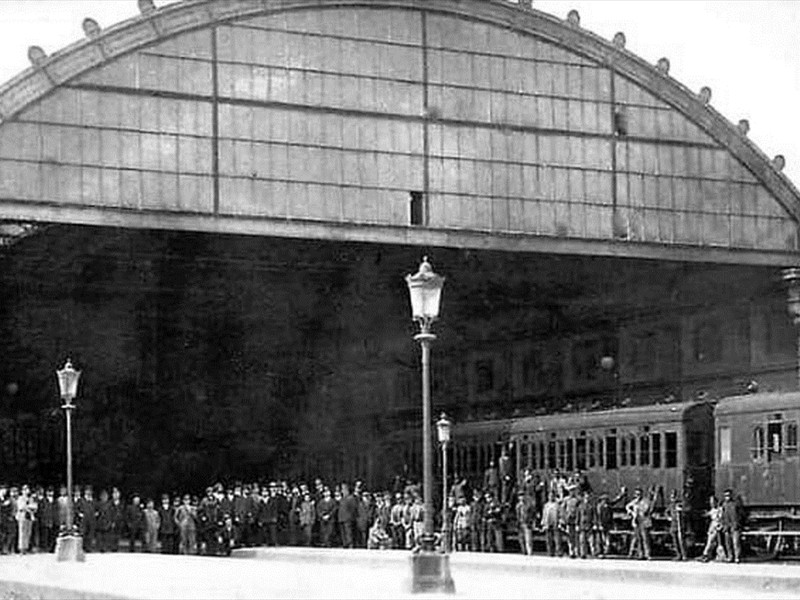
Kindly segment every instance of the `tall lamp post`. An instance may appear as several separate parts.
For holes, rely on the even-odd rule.
[[[436,424],[438,440],[441,446],[442,458],[442,479],[443,483],[442,508],[442,526],[443,548],[446,553],[451,551],[450,532],[450,523],[448,511],[448,488],[447,479],[448,473],[447,448],[451,438],[452,422],[443,411]]]
[[[419,552],[414,553],[411,558],[412,570],[411,592],[435,592],[454,593],[454,586],[449,567],[449,555],[436,553],[433,529],[433,478],[430,382],[430,344],[437,338],[431,331],[431,324],[438,319],[444,278],[434,273],[426,256],[419,267],[418,272],[405,278],[409,291],[413,320],[420,324],[420,332],[413,337],[421,346],[423,422],[422,432],[423,440],[423,489],[424,511],[423,533]]]
[[[58,561],[85,561],[82,539],[74,524],[73,487],[72,456],[72,437],[71,414],[75,407],[73,401],[77,395],[78,382],[81,372],[74,369],[70,359],[67,360],[63,368],[56,371],[60,394],[63,403],[61,407],[65,412],[66,418],[67,489],[67,497],[66,526],[60,531],[56,545],[56,556]]]

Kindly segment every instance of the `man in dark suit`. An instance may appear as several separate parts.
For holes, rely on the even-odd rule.
[[[55,548],[55,543],[57,531],[58,517],[58,513],[54,490],[52,487],[46,490],[45,497],[43,501],[39,503],[37,517],[40,527],[40,544],[39,549],[43,552],[53,552]]]
[[[97,514],[97,505],[94,499],[92,488],[87,486],[84,490],[84,495],[78,502],[77,511],[81,516],[81,532],[83,540],[84,550],[87,552],[93,552],[96,548],[95,540],[96,536]]]
[[[177,525],[175,521],[175,511],[168,495],[163,493],[161,500],[161,504],[158,509],[160,522],[159,527],[159,539],[161,546],[161,554],[177,554],[178,550],[178,544]]]
[[[144,547],[144,519],[143,508],[141,504],[141,499],[139,494],[133,494],[131,502],[127,507],[125,513],[125,524],[130,545],[129,552],[135,552],[136,543],[138,543],[141,552]]]
[[[345,548],[353,548],[354,544],[354,526],[357,514],[357,500],[355,496],[351,494],[347,485],[343,483],[342,488],[342,499],[338,509],[337,517],[342,539],[342,546]]]
[[[743,520],[743,510],[741,505],[733,496],[733,491],[730,489],[726,489],[723,494],[721,522],[727,553],[728,561],[739,563],[741,558],[741,532]]]

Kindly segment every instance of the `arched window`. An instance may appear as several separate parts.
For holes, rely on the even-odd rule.
[[[765,434],[763,426],[759,425],[753,429],[753,437],[751,451],[752,459],[758,461],[763,460],[765,452]]]

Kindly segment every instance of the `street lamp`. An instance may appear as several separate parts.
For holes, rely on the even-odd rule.
[[[433,322],[438,319],[444,278],[434,273],[430,264],[425,256],[415,275],[407,275],[405,279],[408,286],[413,320],[420,324],[420,332],[413,337],[421,346],[423,421],[423,489],[424,511],[423,534],[420,541],[420,551],[412,555],[412,592],[437,592],[454,593],[454,586],[449,567],[449,555],[435,552],[433,528],[433,509],[432,488],[433,480],[430,383],[430,344],[437,338],[430,330]]]
[[[72,454],[72,439],[71,414],[75,407],[73,401],[77,395],[78,382],[81,372],[74,369],[70,359],[67,360],[63,368],[56,371],[60,394],[63,403],[61,407],[65,411],[66,417],[67,488],[67,503],[66,526],[58,535],[56,547],[56,556],[58,561],[85,561],[82,539],[74,525]]]
[[[443,411],[436,424],[438,440],[441,446],[442,458],[442,477],[443,485],[442,526],[443,548],[446,553],[450,551],[451,546],[450,541],[450,524],[448,516],[448,492],[447,477],[448,473],[447,458],[447,447],[451,439],[452,422]]]

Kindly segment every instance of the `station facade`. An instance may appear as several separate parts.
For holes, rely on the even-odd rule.
[[[735,125],[712,109],[708,88],[693,93],[669,76],[669,60],[650,65],[626,49],[624,34],[607,41],[582,28],[576,12],[563,19],[504,1],[192,0],[158,9],[142,0],[140,16],[104,30],[87,18],[86,39],[49,57],[33,46],[30,69],[0,88],[0,200],[4,222],[2,330],[5,338],[0,465],[18,477],[55,477],[63,464],[53,372],[68,353],[85,372],[77,439],[79,471],[101,484],[255,478],[270,474],[362,478],[378,486],[400,471],[419,469],[417,449],[399,441],[420,425],[419,372],[404,278],[425,253],[447,280],[433,361],[435,411],[447,410],[458,422],[740,394],[750,386],[779,391],[797,386],[797,339],[787,308],[782,269],[798,265],[799,192],[782,173],[783,157],[770,160],[748,140],[745,120]]]

